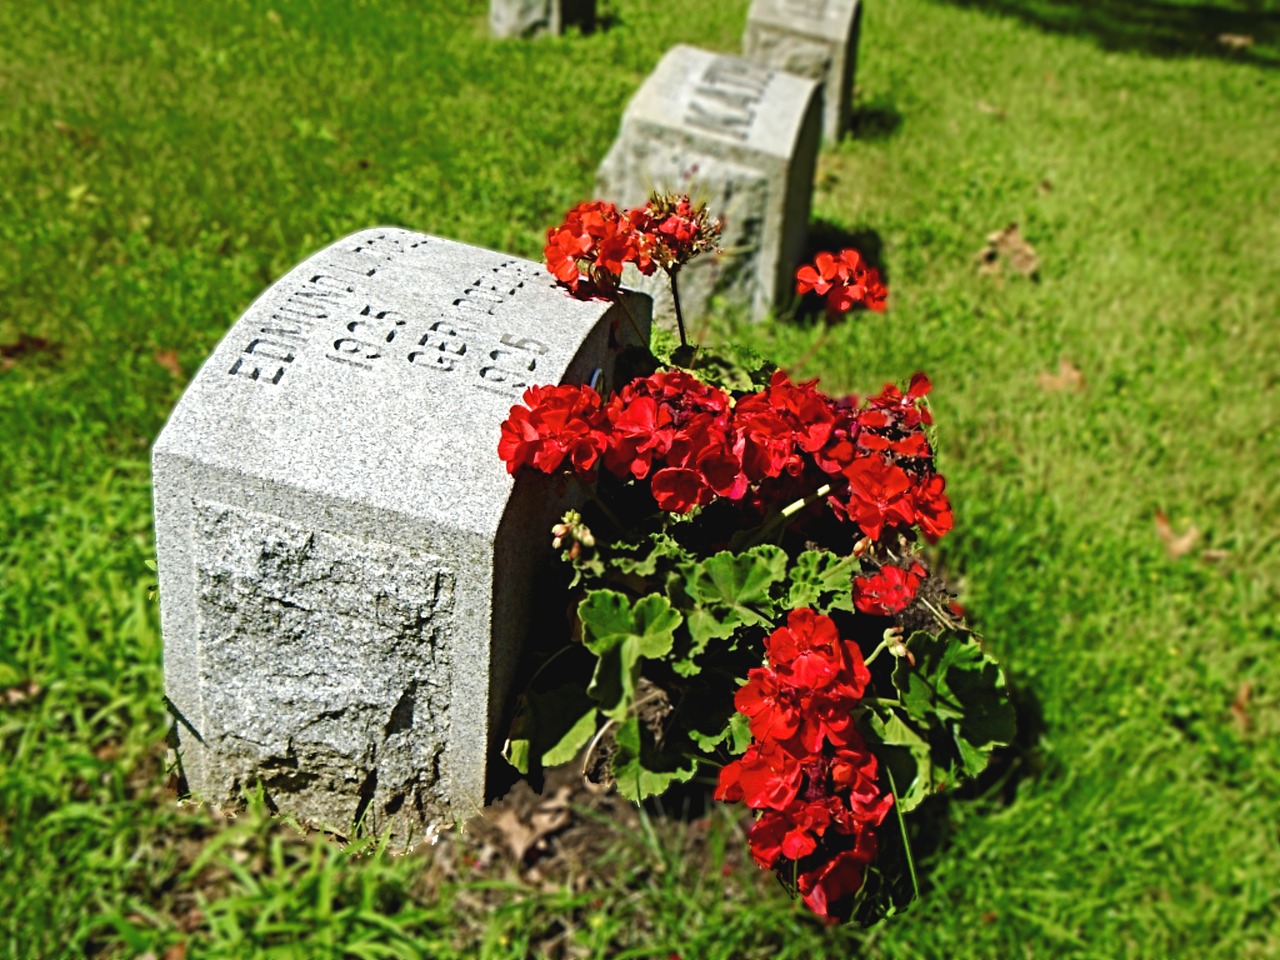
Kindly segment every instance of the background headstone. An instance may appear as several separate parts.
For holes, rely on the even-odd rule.
[[[278,810],[346,835],[355,821],[406,842],[479,810],[485,799],[485,765],[494,755],[529,617],[535,571],[551,566],[550,527],[565,507],[563,490],[541,475],[511,480],[496,453],[501,423],[528,383],[588,382],[598,368],[607,379],[621,345],[648,342],[649,303],[636,295],[621,304],[575,301],[559,290],[541,265],[409,231],[383,228],[354,234],[308,259],[265,292],[235,324],[187,390],[155,445],[153,468],[166,685],[183,769],[193,795],[226,804],[260,781]]]
[[[714,293],[749,307],[754,319],[788,303],[793,294],[792,273],[803,255],[820,133],[819,101],[815,82],[744,59],[680,45],[667,53],[628,104],[616,140],[598,170],[598,196],[626,207],[642,203],[654,188],[687,193],[708,203],[711,213],[724,219],[723,254],[699,256],[680,272],[681,304],[687,317],[696,317]],[[670,324],[672,313],[664,274],[646,280],[629,268],[627,283],[655,296],[655,316]]]
[[[834,144],[851,125],[852,101],[861,10],[860,0],[752,0],[744,37],[744,56],[775,68],[815,80],[822,84],[823,138]]]
[[[545,33],[559,36],[568,25],[575,25],[585,32],[594,27],[595,15],[595,0],[490,0],[489,18],[491,30],[496,37],[530,37]]]

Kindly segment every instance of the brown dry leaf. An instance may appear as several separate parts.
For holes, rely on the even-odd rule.
[[[1161,540],[1170,559],[1176,560],[1187,554],[1194,546],[1200,535],[1198,529],[1192,524],[1183,534],[1175,534],[1167,517],[1162,511],[1157,511],[1154,520],[1157,533]]]
[[[199,908],[193,907],[185,912],[182,916],[178,918],[177,925],[178,929],[187,933],[192,933],[199,929],[203,924],[205,918],[203,912]]]
[[[1024,276],[1032,276],[1038,271],[1038,258],[1034,249],[1021,235],[1016,221],[1003,229],[989,234],[987,238],[987,245],[978,253],[979,273],[987,275],[1000,273],[1001,265],[1005,264]]]
[[[172,349],[157,349],[154,354],[154,359],[156,363],[166,370],[177,379],[181,379],[183,374],[178,355],[176,350]]]
[[[489,823],[499,831],[513,858],[517,863],[523,862],[529,851],[544,845],[548,837],[568,825],[571,819],[569,800],[572,790],[566,785],[559,788],[551,796],[540,802],[527,811],[527,820],[519,810],[508,807],[497,811],[487,818]]]
[[[1232,51],[1237,51],[1248,48],[1254,44],[1254,37],[1250,35],[1227,33],[1220,33],[1217,38],[1218,44]]]
[[[98,142],[98,136],[90,129],[76,127],[60,119],[53,119],[52,124],[56,130],[75,142],[78,147],[85,148],[96,146]]]
[[[186,942],[180,942],[172,945],[166,950],[163,956],[163,960],[185,960],[187,951]]]
[[[1067,391],[1078,392],[1084,389],[1085,381],[1082,372],[1067,360],[1060,359],[1057,374],[1044,371],[1037,375],[1036,382],[1039,387],[1047,392],[1060,392]]]
[[[56,350],[56,345],[43,338],[21,333],[17,341],[6,344],[0,344],[0,372],[10,369],[15,365],[18,359],[24,356],[41,352]]]
[[[1252,681],[1245,680],[1240,683],[1237,693],[1230,706],[1232,716],[1241,734],[1247,734],[1251,724],[1251,720],[1248,709],[1252,691]]]
[[[975,103],[975,107],[981,112],[994,116],[997,120],[1003,120],[1007,118],[1007,114],[1005,110],[980,100]]]
[[[2,694],[3,700],[6,705],[11,707],[19,705],[37,696],[42,692],[42,688],[32,680],[3,690]]]
[[[1230,552],[1226,550],[1210,548],[1202,551],[1200,555],[1203,561],[1209,563],[1218,563],[1227,560],[1230,556]]]

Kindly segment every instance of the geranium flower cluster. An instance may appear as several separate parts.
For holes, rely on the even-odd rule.
[[[877,785],[878,763],[855,726],[857,707],[871,678],[857,644],[841,638],[833,621],[807,608],[791,611],[786,622],[766,639],[766,665],[751,670],[735,697],[735,708],[748,718],[753,741],[744,754],[722,768],[715,798],[727,802],[741,801],[760,813],[747,837],[752,856],[761,868],[775,870],[785,883],[793,882],[807,906],[824,919],[838,919],[832,908],[859,890],[877,848],[875,831],[893,805],[893,796]]]
[[[845,313],[856,304],[862,304],[872,311],[882,311],[886,308],[887,291],[876,268],[869,266],[857,249],[847,248],[836,254],[828,252],[817,253],[814,264],[801,266],[796,273],[797,293],[803,296],[812,291],[825,298],[828,311],[832,313]]]
[[[549,230],[544,255],[549,272],[578,299],[611,298],[616,294],[625,263],[633,263],[642,274],[650,276],[660,267],[671,274],[697,254],[714,249],[721,230],[720,222],[710,217],[704,204],[694,204],[687,195],[654,193],[645,205],[622,212],[612,203],[597,200],[582,203],[569,210],[562,224]]]
[[[932,451],[924,431],[931,415],[920,404],[931,385],[918,373],[905,395],[892,385],[860,406],[851,398],[836,400],[818,390],[815,382],[795,384],[781,371],[775,373],[766,389],[737,398],[679,369],[634,380],[606,403],[588,386],[532,386],[504,423],[498,452],[513,474],[526,465],[550,474],[566,469],[590,481],[600,466],[617,478],[647,481],[659,509],[682,515],[720,499],[761,511],[822,490],[837,518],[856,524],[870,541],[918,525],[928,538],[937,538],[951,528],[953,520],[943,477],[934,470]]]

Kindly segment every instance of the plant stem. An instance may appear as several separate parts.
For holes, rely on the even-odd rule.
[[[774,517],[759,528],[754,536],[750,538],[749,547],[765,542],[775,529],[784,524],[796,513],[829,494],[832,488],[830,484],[825,484],[811,494],[786,506]]]
[[[679,266],[667,269],[670,282],[674,308],[682,348],[688,345],[678,290],[677,277]]]
[[[917,899],[920,894],[918,880],[904,818],[901,808],[900,796],[897,790],[892,771],[886,763],[885,770],[889,780],[891,789],[894,796],[894,807],[899,824],[908,866],[913,886],[914,895]]]
[[[888,639],[884,639],[872,652],[871,654],[864,659],[864,665],[869,667],[882,652],[888,647],[890,642]]]

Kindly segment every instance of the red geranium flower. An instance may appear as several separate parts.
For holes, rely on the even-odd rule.
[[[513,406],[506,421],[502,423],[498,452],[512,475],[522,466],[531,466],[545,473],[554,473],[568,459],[575,470],[584,473],[591,471],[607,444],[600,395],[588,386],[565,385],[561,386],[532,386],[523,395],[524,405]]]
[[[879,271],[868,265],[856,249],[844,249],[837,256],[827,252],[818,253],[813,264],[800,267],[796,272],[797,292],[801,295],[813,292],[825,297],[828,311],[834,314],[847,312],[857,303],[875,311],[884,311],[888,293],[881,281]]]
[[[855,577],[853,581],[853,594],[856,608],[861,612],[881,616],[890,616],[906,608],[915,597],[919,587],[927,575],[926,569],[918,562],[913,562],[910,568],[888,565],[872,575]]]

